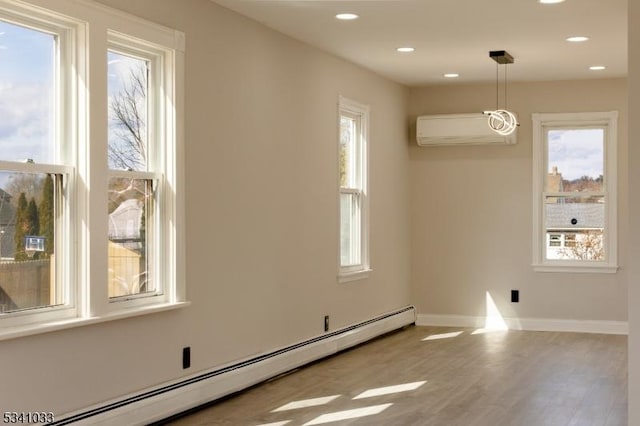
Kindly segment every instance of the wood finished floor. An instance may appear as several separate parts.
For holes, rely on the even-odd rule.
[[[627,426],[627,337],[615,335],[521,331],[498,331],[474,334],[472,329],[411,326],[255,387],[194,413],[167,423],[172,425],[287,426],[319,424],[338,425],[500,426],[504,425],[541,426]],[[363,398],[353,399],[367,390],[411,383],[415,386],[424,381],[417,389]],[[321,405],[275,411],[289,403],[318,398],[332,399]],[[381,413],[354,418],[317,423],[331,413],[345,412],[364,415],[368,410]]]

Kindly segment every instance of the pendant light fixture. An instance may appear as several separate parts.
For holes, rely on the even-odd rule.
[[[507,110],[507,65],[515,62],[514,59],[507,51],[490,51],[489,55],[496,63],[496,110],[492,111],[484,111],[484,115],[488,115],[488,124],[491,129],[501,135],[506,136],[513,133],[518,125],[515,114]],[[504,65],[504,109],[499,109],[499,69],[500,65]]]

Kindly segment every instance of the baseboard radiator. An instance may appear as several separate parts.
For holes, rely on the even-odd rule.
[[[334,354],[384,334],[416,322],[416,314],[413,305],[331,332],[261,355],[192,376],[116,400],[60,417],[51,425],[99,425],[103,426],[144,425],[162,420],[237,392],[291,370],[317,360]]]

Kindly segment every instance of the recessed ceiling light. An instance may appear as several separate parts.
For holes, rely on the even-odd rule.
[[[596,66],[590,66],[589,69],[595,71],[605,70],[606,68],[606,66],[598,65]]]
[[[340,20],[354,20],[360,17],[359,16],[359,15],[352,13],[340,13],[334,16]]]
[[[407,53],[414,52],[415,50],[415,48],[407,46],[405,47],[398,47],[396,50],[399,52],[403,53]]]
[[[560,3],[566,1],[564,0],[538,0],[539,3],[544,4],[555,4]]]
[[[566,41],[571,42],[584,42],[590,39],[586,36],[571,36],[566,38]]]
[[[457,73],[447,73],[443,74],[443,77],[448,78],[458,78],[459,76],[459,74]]]

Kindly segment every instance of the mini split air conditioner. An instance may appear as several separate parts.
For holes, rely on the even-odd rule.
[[[448,114],[421,116],[417,118],[416,134],[418,146],[451,145],[471,145],[494,144],[516,144],[516,133],[506,136],[502,136],[493,131],[488,125],[487,116],[481,113],[472,113],[470,114]]]

